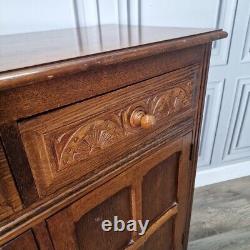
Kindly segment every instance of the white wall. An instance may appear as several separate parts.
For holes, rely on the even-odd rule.
[[[202,27],[215,27],[216,23],[216,18],[217,6],[219,2],[218,0],[203,1],[199,0],[162,0],[158,1],[152,0],[148,0],[146,1],[142,1],[142,20],[143,24],[147,25],[166,26],[164,25],[173,26],[179,26]]]
[[[97,1],[93,0],[77,0],[80,20],[82,25],[95,25],[98,23],[97,2],[99,5],[101,23],[118,23],[120,17],[120,22],[124,24],[128,22],[127,18],[128,8],[130,9],[131,24],[138,24],[138,7],[141,6],[141,20],[144,25],[167,26],[178,26],[201,27],[215,27],[216,23],[219,0],[202,1],[198,0],[129,0],[101,0]],[[74,0],[44,0],[40,1],[36,0],[0,0],[0,35],[7,34],[32,32],[37,31],[58,29],[75,27],[74,4]]]
[[[26,33],[27,32],[46,30],[53,29],[60,29],[64,28],[73,27],[75,24],[74,14],[72,1],[66,0],[4,0],[0,0],[0,34]]]

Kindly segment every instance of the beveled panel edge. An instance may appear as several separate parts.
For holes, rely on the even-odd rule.
[[[176,203],[161,216],[157,221],[153,223],[145,233],[145,234],[132,244],[126,247],[125,250],[136,250],[140,247],[142,247],[145,242],[161,227],[168,221],[174,217],[178,212],[178,203]]]
[[[10,168],[16,184],[17,189],[24,206],[28,206],[37,200],[38,195],[34,180],[28,160],[25,151],[19,131],[16,123],[9,123],[11,124],[6,124],[0,128],[0,134],[2,142]]]

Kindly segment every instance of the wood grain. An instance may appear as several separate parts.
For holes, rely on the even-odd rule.
[[[26,249],[33,250],[38,250],[38,248],[35,241],[34,237],[31,231],[28,231],[24,233],[1,247],[0,248],[2,250],[28,250]]]
[[[98,62],[94,61],[94,69],[76,73],[67,73],[67,70],[63,71],[66,75],[58,77],[51,78],[52,72],[41,81],[37,78],[33,79],[28,79],[26,74],[24,81],[25,85],[14,88],[9,87],[0,91],[0,122],[16,120],[22,118],[27,117],[53,109],[81,101],[85,99],[109,92],[162,74],[187,66],[201,63],[204,45],[193,47],[183,50],[178,50],[174,52],[160,54],[133,60],[125,63],[122,59],[114,65],[101,66]],[[8,84],[14,80],[9,78]],[[85,64],[79,66],[81,70]],[[179,58],[183,60],[175,60]],[[54,68],[53,65],[48,66]]]
[[[2,220],[14,213],[22,209],[22,205],[21,200],[18,193],[12,176],[9,167],[3,148],[1,140],[0,141],[0,220]]]
[[[165,160],[161,162],[147,173],[143,178],[142,189],[142,207],[143,221],[148,220],[152,223],[167,209],[171,207],[173,203],[177,201],[177,183],[179,163],[179,151]]]
[[[38,32],[27,34],[1,36],[0,44],[3,49],[3,55],[1,56],[0,71],[9,71],[17,68],[21,68],[50,63],[62,60],[68,60],[74,58],[88,59],[85,62],[85,67],[89,68],[88,60],[90,55],[95,55],[95,60],[102,62],[98,56],[98,54],[104,57],[108,58],[110,53],[103,54],[104,52],[115,51],[121,52],[117,57],[113,55],[111,61],[123,59],[122,55],[129,59],[137,57],[141,54],[145,56],[165,51],[170,51],[177,48],[184,48],[206,43],[216,39],[224,38],[227,34],[221,30],[186,28],[156,27],[131,26],[131,27],[116,25],[101,25],[103,26],[85,27],[78,29],[70,29],[42,32]],[[118,30],[126,35],[127,39],[119,43],[116,42],[119,35]],[[83,36],[81,48],[77,42],[77,34]],[[98,33],[101,28],[103,38],[100,40],[96,38],[96,33]],[[127,38],[130,34],[139,35],[140,39]],[[34,69],[32,73],[37,75],[38,71]],[[12,48],[15,47],[17,52],[13,53]],[[74,69],[79,67],[74,60],[75,65]],[[28,67],[26,74],[30,71]],[[46,56],[43,54],[46,49]],[[56,65],[56,69],[61,68]],[[19,74],[20,79],[23,74]],[[57,47],[53,46],[56,42]],[[126,53],[123,51],[126,47]],[[134,51],[130,49],[134,47]],[[31,49],[33,53],[30,53]]]
[[[192,129],[192,123],[183,122],[185,123],[172,127],[168,133],[159,134],[159,137],[155,137],[154,141],[146,145],[146,147],[137,152],[141,155],[133,155],[133,158],[125,160],[112,167],[117,170],[110,172],[110,169],[99,173],[95,178],[88,182],[84,181],[77,183],[70,188],[66,187],[60,192],[41,200],[29,208],[25,209],[21,213],[17,214],[13,217],[8,218],[0,228],[0,244],[4,243],[23,232],[57,212],[61,209],[82,197],[102,184],[115,177],[120,173],[128,169],[134,164],[140,161],[145,157],[155,152],[160,147],[167,143],[175,145],[174,141],[178,138],[180,138]],[[169,155],[173,150],[174,146],[171,147],[165,156]],[[110,187],[110,191],[115,189]]]
[[[243,228],[236,230],[234,230],[216,235],[211,236],[203,239],[199,239],[195,241],[190,242],[189,245],[188,249],[191,250],[207,250],[207,246],[214,250],[246,250],[250,249],[250,236],[249,238],[250,231],[250,227],[248,228]]]
[[[54,241],[54,245],[58,250],[69,246],[69,249],[84,249],[82,239],[86,236],[79,237],[77,226],[77,223],[87,216],[85,223],[81,223],[81,235],[92,235],[89,239],[97,238],[98,245],[89,242],[88,247],[95,246],[93,249],[102,249],[103,244],[102,240],[106,239],[108,248],[106,249],[112,249],[115,239],[117,240],[119,237],[112,237],[107,240],[108,235],[102,232],[99,236],[99,232],[102,220],[106,219],[105,214],[110,219],[126,207],[126,211],[132,211],[131,215],[135,220],[143,212],[138,210],[141,209],[140,199],[144,200],[139,191],[136,192],[132,191],[130,195],[131,203],[128,199],[127,196],[118,202],[120,205],[116,208],[118,212],[112,213],[113,209],[112,207],[113,201],[122,190],[134,190],[131,188],[137,185],[142,184],[141,179],[151,170],[158,166],[160,162],[165,162],[166,167],[179,169],[178,166],[171,164],[171,160],[169,161],[166,159],[170,158],[178,152],[186,152],[190,146],[183,142],[191,138],[190,134],[184,138],[186,139],[181,138],[175,143],[162,147],[153,154],[143,159],[129,169],[93,191],[63,210],[47,220],[50,232]],[[153,222],[144,236],[139,237],[131,234],[129,239],[133,242],[134,246],[139,247],[169,219],[177,213],[176,199],[174,199],[171,206],[166,205],[164,209]],[[178,221],[178,227],[180,228],[184,226],[183,221]],[[183,157],[188,162],[189,155],[185,153]],[[109,211],[104,213],[104,215],[97,215],[100,211]],[[171,230],[171,235],[165,236],[168,238],[173,238],[173,233]],[[105,210],[98,210],[104,206],[105,206]],[[86,227],[89,222],[92,226],[90,227]],[[66,229],[63,231],[59,229],[62,227]],[[107,210],[106,205],[110,208]],[[169,196],[166,192],[165,196]],[[126,244],[130,244],[128,240]],[[85,242],[89,240],[85,239]]]
[[[190,182],[189,204],[187,209],[186,224],[185,234],[183,240],[183,244],[184,248],[187,248],[188,242],[189,228],[191,216],[193,197],[195,181],[196,171],[197,167],[198,155],[199,141],[201,129],[203,111],[205,100],[205,94],[207,83],[208,74],[211,51],[211,47],[212,45],[210,42],[207,46],[203,56],[203,67],[201,67],[201,77],[200,81],[201,81],[199,92],[197,94],[200,96],[198,105],[194,127],[193,139],[193,143],[191,159],[190,177],[189,184]]]
[[[102,38],[99,43],[92,36],[98,27],[40,33],[1,37],[0,44],[4,48],[4,55],[0,60],[0,67],[4,72],[0,73],[0,124],[1,138],[5,154],[20,196],[25,207],[8,215],[0,224],[0,243],[5,249],[14,248],[21,244],[27,249],[57,248],[61,249],[102,248],[106,238],[108,249],[120,247],[134,247],[139,244],[140,248],[151,249],[155,247],[162,249],[186,249],[195,173],[196,167],[198,142],[211,46],[211,41],[227,36],[222,30],[213,30],[164,28],[129,27],[129,31],[137,32],[141,39],[132,41],[128,44],[115,44],[113,38],[117,26],[98,26]],[[145,236],[141,236],[136,232],[131,233],[125,232],[121,238],[106,235],[96,227],[99,214],[111,217],[116,213],[129,218],[151,217],[152,222]],[[83,39],[81,44],[71,44],[74,32]],[[0,201],[5,203],[13,198],[1,191]],[[168,208],[177,206],[179,211],[169,217]],[[148,205],[154,199],[158,208],[153,213],[152,204]],[[90,30],[91,43],[87,44],[85,39]],[[51,41],[60,41],[55,48],[51,49]],[[96,238],[101,243],[96,245],[92,240]],[[152,212],[145,213],[145,206]],[[119,27],[122,32],[128,28]],[[153,181],[159,188],[152,186]],[[137,114],[135,120],[132,114]]]
[[[139,248],[146,243],[148,239],[171,218],[178,213],[178,208],[177,206],[173,206],[175,207],[171,208],[160,217],[156,222],[152,224],[143,236],[141,237],[134,243],[130,246],[127,247],[126,250],[135,250]],[[171,233],[170,235],[166,235],[165,238],[166,241],[171,239],[172,232],[169,233]]]
[[[192,118],[196,108],[195,103],[196,96],[192,95],[193,91],[198,87],[197,76],[199,65],[195,65],[160,76],[138,84],[92,100],[87,101],[47,114],[19,123],[20,131],[35,180],[40,197],[45,196],[54,192],[73,181],[85,175],[108,167],[113,163],[129,155],[146,143],[146,140],[152,139],[162,130],[179,123],[189,118]],[[139,110],[147,114],[154,115],[156,122],[155,126],[151,129],[147,129],[132,127],[130,118],[135,110]]]
[[[232,180],[216,184],[206,186],[195,189],[191,224],[189,241],[194,241],[207,238],[213,236],[223,234],[232,231],[236,232],[240,229],[243,229],[250,234],[250,184],[250,176]]]
[[[173,249],[173,245],[174,241],[172,237],[171,236],[167,237],[165,236],[167,235],[171,235],[173,231],[174,223],[174,217],[173,217],[169,219],[168,218],[167,222],[157,229],[156,232],[151,235],[147,240],[139,249],[140,250],[150,250],[154,249],[161,250],[169,249]]]
[[[23,202],[26,206],[30,204],[36,200],[38,196],[36,188],[34,184],[34,181],[26,154],[23,145],[19,131],[16,123],[9,123],[11,124],[6,124],[0,128],[1,137],[2,141],[6,154],[9,164],[16,182],[17,188],[20,193],[21,198]]]
[[[47,227],[46,223],[44,221],[36,225],[32,228],[32,231],[34,235],[38,246],[40,250],[53,250],[54,248],[51,241],[49,233]]]
[[[217,250],[221,249],[234,250],[248,250],[250,247],[250,190],[250,176],[240,178],[206,186],[195,189],[191,225],[190,230],[189,245],[188,249],[193,250],[205,250],[208,245],[213,249]]]

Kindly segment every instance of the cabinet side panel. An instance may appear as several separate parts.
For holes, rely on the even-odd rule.
[[[190,171],[190,193],[188,201],[188,206],[186,220],[186,225],[185,234],[183,240],[183,246],[185,250],[187,248],[189,231],[192,208],[193,198],[195,180],[197,165],[198,154],[199,142],[203,111],[205,98],[205,94],[207,83],[208,74],[209,68],[209,64],[211,52],[211,48],[212,44],[210,43],[206,45],[206,48],[203,55],[203,63],[201,69],[201,81],[199,93],[198,105],[197,110],[194,127],[194,131],[192,140],[194,143],[193,149],[191,153],[191,159],[192,161]]]

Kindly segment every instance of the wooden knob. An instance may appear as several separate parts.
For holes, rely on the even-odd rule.
[[[145,112],[143,111],[134,111],[131,115],[130,119],[130,123],[132,127],[139,127],[139,126],[145,129],[147,129],[151,128],[155,125],[156,121],[155,117],[153,115],[145,114]]]
[[[142,115],[141,122],[141,127],[145,129],[147,129],[151,128],[155,125],[156,121],[155,117],[152,115],[147,114],[143,116]]]

